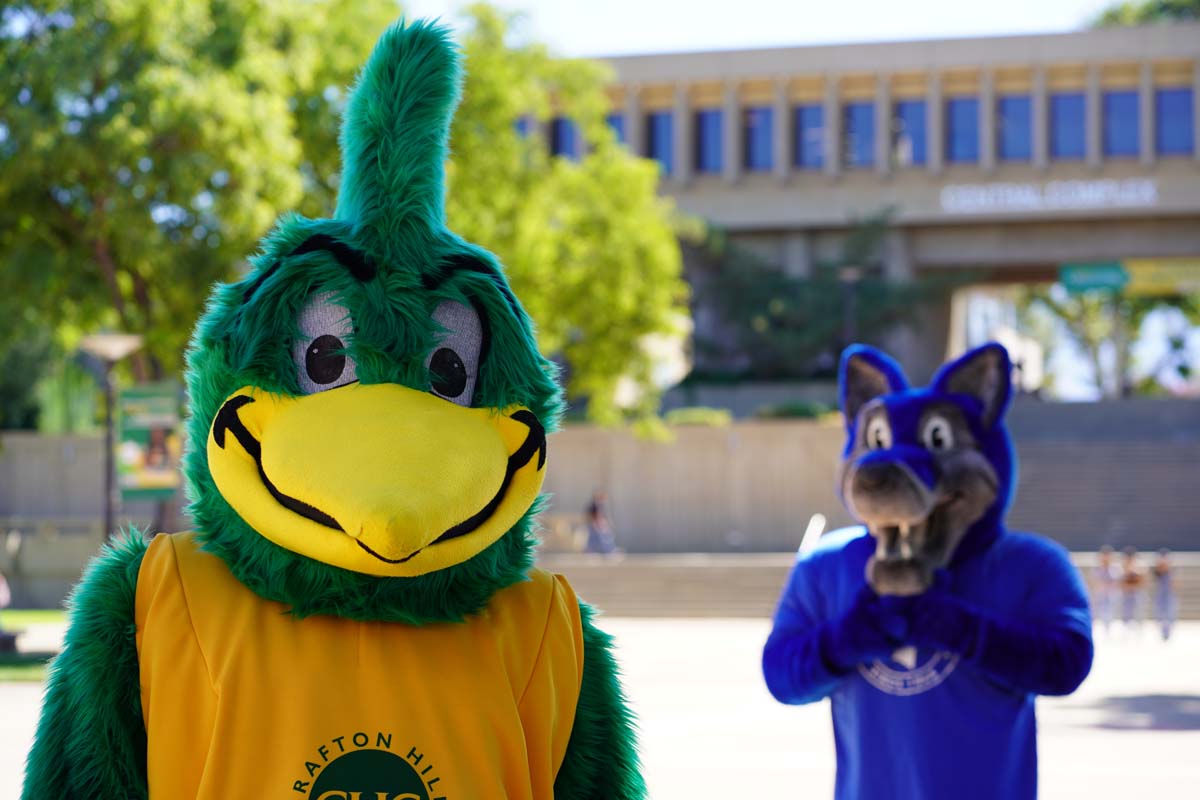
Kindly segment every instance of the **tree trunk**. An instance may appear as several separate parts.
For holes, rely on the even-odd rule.
[[[1132,341],[1126,304],[1120,297],[1115,297],[1113,304],[1114,321],[1113,338],[1116,353],[1115,364],[1115,369],[1117,385],[1117,396],[1121,398],[1127,398],[1133,395],[1133,388],[1130,374]]]
[[[130,270],[134,293],[134,299],[138,307],[145,331],[152,327],[153,307],[147,280],[137,270]],[[153,352],[146,348],[141,352],[148,363],[148,373],[151,380],[160,380],[165,376],[161,361]]]
[[[128,307],[117,278],[118,266],[112,254],[109,242],[103,235],[98,235],[91,240],[93,255],[100,268],[109,291],[110,299],[123,331],[129,333],[144,333],[144,330],[136,330],[129,316]],[[131,366],[136,382],[144,382],[147,378],[149,371],[144,351],[140,350],[132,355]],[[95,210],[97,227],[103,230],[105,196],[101,195],[93,198],[92,206]]]

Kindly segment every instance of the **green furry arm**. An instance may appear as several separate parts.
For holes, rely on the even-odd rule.
[[[572,732],[564,759],[555,781],[554,796],[560,800],[588,800],[595,798],[618,800],[639,800],[647,794],[636,749],[635,724],[619,682],[618,669],[611,650],[612,637],[594,626],[594,610],[585,603],[580,603],[583,632],[584,656],[582,684]]]
[[[146,771],[146,739],[141,708],[138,659],[135,638],[135,596],[139,570],[147,545],[140,535],[134,534],[104,547],[85,572],[69,601],[70,619],[65,648],[53,663],[34,745],[29,755],[23,800],[110,798],[146,798],[148,793]]]

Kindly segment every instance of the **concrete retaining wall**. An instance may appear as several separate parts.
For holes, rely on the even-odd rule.
[[[834,492],[834,478],[845,435],[838,419],[819,421],[740,421],[726,428],[676,428],[676,440],[668,444],[640,440],[625,432],[574,427],[554,435],[550,443],[551,465],[545,487],[553,493],[552,514],[580,513],[595,488],[607,489],[619,544],[630,552],[779,551],[795,549],[812,514],[820,512],[835,527],[851,523]],[[1140,400],[1090,404],[1051,404],[1027,400],[1016,403],[1009,418],[1018,453],[1019,483],[1009,521],[1012,527],[1051,536],[1073,550],[1094,550],[1102,544],[1200,551],[1200,402]]]
[[[830,528],[850,523],[832,487],[844,436],[839,420],[740,421],[726,428],[680,427],[670,444],[641,440],[627,432],[575,426],[553,435],[549,447],[550,466],[545,488],[553,495],[550,514],[577,518],[596,488],[606,489],[619,544],[630,552],[774,552],[795,550],[813,513],[825,514]],[[1020,461],[1020,482],[1009,520],[1013,527],[1049,535],[1073,550],[1094,550],[1102,544],[1200,551],[1200,401],[1136,401],[1069,405],[1025,401],[1016,404],[1009,418]],[[0,435],[0,529],[17,520],[67,520],[84,525],[100,518],[100,441],[85,437],[42,437],[20,433]],[[148,524],[151,506],[126,506],[120,523]]]
[[[542,566],[565,575],[581,598],[618,617],[731,617],[764,618],[771,615],[795,558],[793,553],[769,554],[716,554],[630,555],[616,558],[577,554],[543,555]],[[1200,620],[1200,553],[1178,553],[1174,555],[1175,582],[1179,598],[1179,618]],[[1096,561],[1095,553],[1075,553],[1071,556],[1089,584]],[[1145,616],[1153,613],[1148,596],[1141,605]],[[1143,560],[1142,569],[1149,568],[1149,560]]]

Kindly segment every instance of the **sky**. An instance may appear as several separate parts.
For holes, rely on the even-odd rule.
[[[958,0],[857,0],[853,2],[819,0],[640,0],[492,0],[497,7],[527,13],[525,35],[549,45],[561,56],[590,56],[841,43],[1056,32],[1080,29],[1114,0],[1006,0],[994,3],[977,3]],[[409,17],[439,16],[453,24],[466,3],[462,0],[400,0]]]

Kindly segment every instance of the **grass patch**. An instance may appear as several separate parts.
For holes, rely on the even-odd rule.
[[[32,625],[58,623],[66,623],[66,612],[61,609],[10,609],[0,612],[0,628],[12,632],[26,629]]]
[[[0,653],[0,682],[44,682],[47,664],[56,653],[46,653]],[[18,633],[34,626],[48,624],[66,624],[66,612],[61,609],[10,609],[0,613],[0,630],[10,633]]]
[[[0,682],[44,682],[47,665],[55,654],[51,653],[2,653],[0,657]]]

